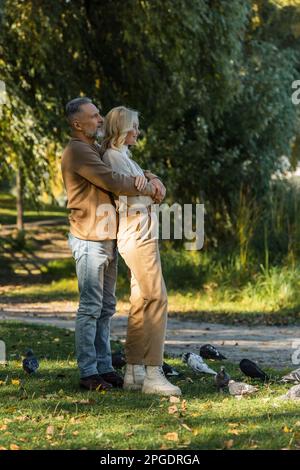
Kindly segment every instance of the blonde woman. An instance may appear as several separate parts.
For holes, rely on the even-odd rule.
[[[163,395],[181,395],[181,390],[166,379],[162,371],[163,355],[167,318],[167,294],[162,272],[157,236],[153,236],[151,206],[154,202],[150,196],[131,196],[126,198],[122,197],[115,197],[117,210],[119,211],[118,250],[131,272],[131,284],[130,309],[125,350],[127,364],[124,379],[124,389],[140,390],[144,393],[153,393]],[[138,112],[121,106],[112,109],[105,118],[105,134],[102,145],[103,161],[117,172],[136,177],[136,184],[140,190],[146,185],[147,181],[141,168],[132,158],[128,146],[135,146],[139,133],[139,125]]]

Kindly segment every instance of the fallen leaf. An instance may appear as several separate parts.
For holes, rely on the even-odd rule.
[[[174,414],[178,412],[178,409],[176,405],[173,405],[168,408],[168,413],[170,414]]]
[[[237,429],[229,429],[228,432],[229,434],[238,435],[239,435],[241,431],[240,431]]]
[[[282,429],[282,430],[284,433],[288,433],[292,431],[289,427],[288,429],[288,426],[285,425]]]
[[[12,379],[11,382],[11,384],[15,386],[19,386],[20,384],[20,380],[18,379]]]
[[[208,402],[203,404],[203,408],[206,410],[207,409],[211,409],[212,407],[212,403]]]
[[[5,410],[10,414],[14,413],[16,411],[16,407],[10,407]]]
[[[20,450],[20,447],[19,446],[15,444],[11,444],[10,446],[10,450]]]
[[[170,396],[169,400],[171,404],[172,402],[173,404],[177,403],[180,403],[180,398],[179,398],[176,396]]]
[[[173,441],[178,441],[178,433],[176,432],[173,432],[165,434],[165,436],[164,436],[166,440]]]
[[[7,450],[8,450],[8,449],[2,446],[0,446],[0,451],[3,450],[1,451]]]
[[[231,439],[224,442],[224,448],[228,449],[232,448],[234,444],[234,440]]]
[[[79,435],[79,431],[76,431],[72,432],[72,435],[75,436]]]
[[[1,380],[0,381],[0,386],[3,385],[5,385],[5,382]]]
[[[54,432],[54,427],[53,425],[49,425],[46,430],[46,435],[51,436],[53,436]]]
[[[25,421],[29,419],[29,417],[25,415],[21,416],[19,416],[15,418],[15,420],[21,422]]]
[[[182,411],[186,411],[187,407],[187,401],[185,400],[183,400],[181,404],[181,409]]]
[[[0,431],[5,431],[7,429],[7,425],[5,424],[0,426]]]

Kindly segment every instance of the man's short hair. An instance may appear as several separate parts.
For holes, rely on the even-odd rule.
[[[80,109],[82,105],[90,103],[92,103],[91,99],[87,97],[78,97],[68,102],[66,106],[66,116],[70,124],[72,122],[74,115],[78,113],[82,109]]]

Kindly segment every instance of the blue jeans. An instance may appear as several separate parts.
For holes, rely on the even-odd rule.
[[[76,321],[75,333],[76,355],[81,378],[96,374],[101,374],[113,371],[110,342],[110,327],[111,317],[115,313],[116,303],[115,291],[117,274],[117,254],[116,240],[92,241],[81,240],[69,233],[68,240],[76,265],[76,269],[80,298]]]

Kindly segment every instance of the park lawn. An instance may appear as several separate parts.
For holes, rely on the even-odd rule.
[[[257,324],[278,325],[299,324],[300,320],[298,296],[283,306],[282,302],[274,295],[275,299],[267,296],[261,297],[249,296],[240,291],[240,298],[224,300],[224,296],[220,292],[208,293],[204,290],[196,290],[184,291],[169,289],[168,294],[169,314],[196,320],[210,322],[218,322],[228,324],[236,323],[253,325]],[[0,298],[3,303],[17,302],[24,303],[45,303],[53,301],[78,301],[78,284],[77,279],[73,274],[75,268],[70,268],[70,277],[53,278],[51,272],[45,273],[44,282],[29,285],[17,286],[13,289],[4,290]],[[117,290],[118,303],[117,310],[129,309],[129,281],[126,275],[120,268],[118,277]],[[72,264],[66,260],[60,260],[60,263]]]
[[[78,376],[74,355],[74,333],[56,328],[0,321],[0,338],[6,342],[8,367],[0,366],[0,449],[218,449],[300,449],[300,421],[299,402],[281,401],[278,397],[289,387],[278,383],[278,372],[268,370],[272,378],[270,384],[260,384],[257,396],[238,400],[227,394],[217,394],[212,377],[196,376],[177,358],[166,359],[185,375],[175,381],[182,389],[183,395],[179,403],[171,404],[168,398],[118,390],[109,393],[83,392],[78,389]],[[28,376],[21,368],[21,356],[27,347],[32,347],[40,360],[40,368],[35,376]],[[242,379],[237,364],[227,363],[227,368],[234,379]],[[218,363],[209,360],[211,367],[219,367]],[[113,343],[113,349],[119,348],[121,344]]]
[[[262,324],[279,325],[300,323],[300,265],[290,266],[271,266],[268,271],[258,266],[247,272],[239,271],[235,265],[236,258],[223,259],[221,252],[215,253],[206,251],[190,252],[178,247],[174,247],[166,242],[161,242],[161,255],[163,270],[169,297],[169,313],[196,319],[200,321],[231,323]],[[74,262],[71,257],[62,259],[55,259],[42,266],[43,276],[38,280],[26,275],[12,289],[10,284],[6,290],[5,285],[10,275],[12,285],[17,269],[11,260],[11,272],[5,271],[3,275],[0,299],[3,303],[18,302],[25,302],[78,301],[78,293]],[[66,211],[60,208],[45,205],[40,212],[25,210],[27,221],[55,220],[53,225],[27,229],[26,239],[27,255],[31,254],[33,259],[36,252],[44,249],[37,235],[42,234],[51,242],[54,232],[65,238],[68,231]],[[129,289],[128,271],[120,256],[117,292],[120,302],[118,308],[124,308],[124,302],[128,307]],[[10,223],[15,222],[15,199],[10,195],[3,193],[0,197],[0,223],[7,223],[6,216],[12,217]],[[7,267],[7,258],[0,258],[0,263]],[[53,246],[54,254],[57,247]]]
[[[67,220],[66,210],[57,206],[45,205],[38,210],[34,209],[32,201],[26,201],[24,211],[24,222],[33,222],[51,219]],[[6,224],[11,225],[16,223],[16,217],[17,213],[16,208],[16,198],[9,194],[2,193],[0,196],[0,224]]]

